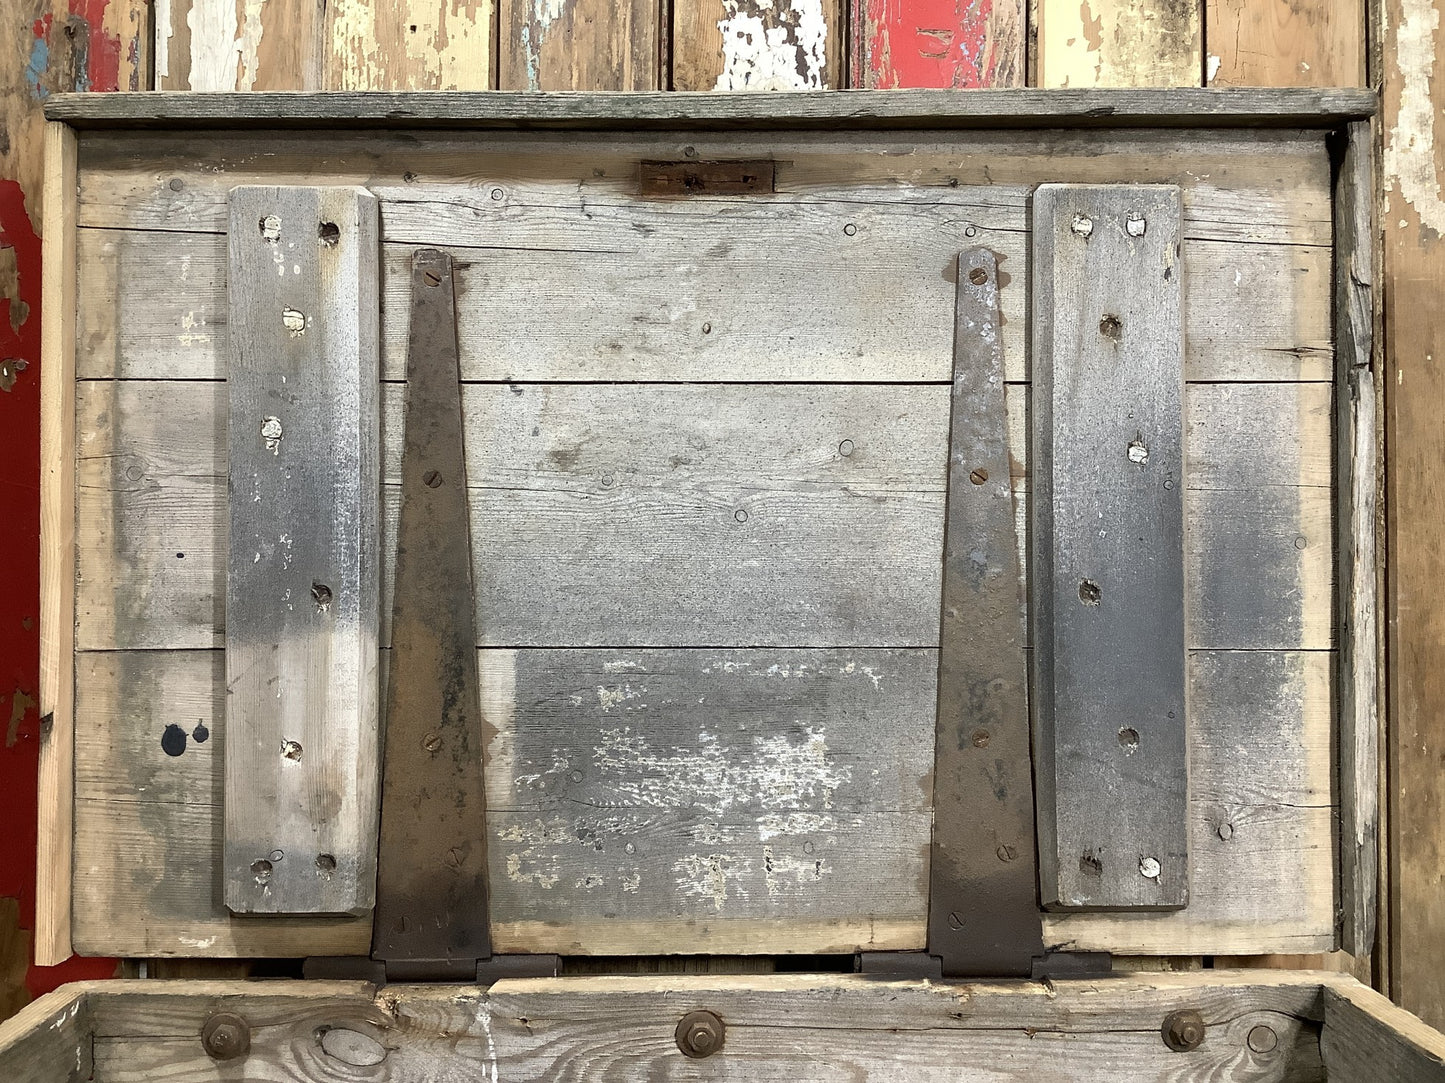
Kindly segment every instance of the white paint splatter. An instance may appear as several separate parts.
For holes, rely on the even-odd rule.
[[[1213,54],[1209,54],[1207,58],[1207,67],[1206,84],[1211,83],[1215,80],[1220,69],[1222,62],[1221,56]]]
[[[821,880],[826,873],[831,871],[822,859],[801,859],[785,854],[775,854],[773,846],[764,846],[764,872],[769,898],[781,898],[786,888],[782,878],[791,877],[797,886]]]
[[[183,936],[178,936],[178,941],[183,945],[195,949],[207,949],[216,943],[218,937],[214,935],[203,938],[195,938]]]
[[[601,708],[604,712],[610,712],[612,708],[640,697],[641,693],[636,691],[629,685],[622,685],[611,689],[601,686],[597,688],[598,701]]]
[[[522,867],[522,858],[531,855],[530,849],[521,853],[507,854],[506,863],[508,877],[514,882],[522,884],[534,883],[544,889],[552,888],[560,879],[560,874],[554,870],[531,869],[524,871]]]
[[[1401,19],[1395,35],[1395,63],[1401,79],[1400,100],[1396,123],[1387,133],[1384,150],[1385,187],[1387,191],[1398,190],[1404,201],[1415,208],[1422,225],[1438,234],[1445,234],[1445,207],[1436,170],[1434,141],[1436,114],[1431,98],[1431,85],[1435,60],[1435,33],[1439,26],[1439,11],[1433,0],[1400,0]]]
[[[672,870],[679,878],[678,887],[686,896],[710,898],[716,911],[724,909],[728,891],[728,877],[730,870],[737,878],[751,873],[750,863],[743,861],[743,867],[734,869],[734,858],[730,855],[713,853],[708,855],[688,854],[674,861]],[[734,885],[735,894],[743,895],[741,888]]]
[[[714,88],[719,91],[824,90],[827,32],[821,0],[796,0],[786,5],[767,5],[754,0],[723,0],[723,15],[717,25],[722,37],[723,67]]]
[[[487,1049],[489,1076],[490,1083],[498,1083],[498,1064],[495,1041],[493,1035],[491,1024],[489,1002],[484,998],[479,998],[477,1008],[477,1020],[480,1024],[487,1043]]]
[[[611,673],[615,673],[633,671],[642,669],[641,663],[633,660],[612,660],[603,662],[603,666],[604,672]]]
[[[782,835],[801,835],[831,832],[837,825],[834,817],[828,813],[790,812],[786,813],[765,813],[757,817],[757,825],[760,841],[766,842]]]

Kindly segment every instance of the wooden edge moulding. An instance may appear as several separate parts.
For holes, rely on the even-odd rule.
[[[1178,911],[1190,898],[1185,736],[1184,310],[1178,262],[1186,215],[1178,186],[1049,184],[1032,192],[1032,349],[1077,366],[1035,371],[1032,440],[1033,749],[1039,848],[1033,862],[1035,795],[1029,783],[1006,791],[977,749],[1029,766],[1028,732],[985,733],[945,709],[965,692],[977,717],[1025,719],[1025,642],[1007,450],[995,254],[959,245],[936,777],[995,783],[999,807],[937,804],[927,945],[946,975],[1055,977],[1067,971],[1040,964],[1038,899],[1048,911]],[[1333,162],[1333,250],[1335,589],[1336,946],[1362,953],[1373,943],[1378,872],[1377,370],[1373,341],[1372,94],[1358,90],[865,92],[759,98],[698,94],[250,94],[55,95],[48,104],[42,490],[42,793],[37,961],[54,964],[70,953],[75,716],[77,134],[115,129],[447,129],[499,131],[844,131],[1093,128],[1306,129],[1328,140]],[[269,706],[279,673],[323,674],[333,695],[264,710],[265,792],[283,795],[312,744],[334,752],[328,787],[300,794],[327,810],[283,830],[226,816],[225,902],[235,913],[356,914],[372,907],[378,801],[385,843],[387,781],[367,770],[378,758],[377,602],[378,328],[378,199],[357,188],[239,188],[231,193],[231,351],[252,349],[261,368],[231,367],[231,553],[226,641],[228,711],[244,696]],[[1058,984],[1059,1005],[1046,1008],[1029,986],[971,991],[969,1014],[946,1013],[926,1026],[965,1052],[998,1053],[985,1033],[1027,1012],[1057,1015],[1060,1034],[1072,1029],[1066,1005],[1139,1000],[1102,1023],[1149,1031],[1171,1051],[1316,1056],[1334,1079],[1366,1078],[1368,1048],[1412,1079],[1437,1078],[1445,1047],[1356,986],[1328,976],[1217,973],[1202,985],[1214,999],[1196,1022],[1180,985],[1137,977],[1097,986]],[[260,992],[242,986],[148,1002],[149,991],[119,984],[74,989],[33,1005],[3,1032],[14,1059],[45,1042],[86,1069],[132,1057],[146,1005],[169,1015],[174,1056],[222,1056],[236,1037],[287,1070],[312,1071],[287,1057],[429,1058],[430,1029],[381,1042],[412,992],[383,1003],[368,986],[312,983]],[[746,997],[841,998],[864,1005],[879,987],[862,978],[782,978],[682,986],[699,1015],[680,1017],[666,1041],[691,1058],[761,1040],[767,1013],[748,1027]],[[511,1020],[558,1009],[578,985],[505,976],[469,1001],[461,1024],[433,1005],[436,1034],[464,1035],[479,1065],[530,1064],[541,1054]],[[236,549],[258,511],[236,499],[237,470],[255,475],[257,502],[307,500],[334,536],[307,560],[251,543]],[[652,163],[653,194],[773,192],[771,165],[755,160],[732,170]],[[1101,723],[1117,711],[1160,719],[1126,769],[1099,772]],[[867,1061],[878,1019],[859,1016],[790,1037],[790,1055],[809,1056],[823,1032],[841,1060]],[[266,403],[309,407],[333,436],[290,464],[330,473],[293,482],[279,449],[296,433]],[[659,1041],[653,987],[597,980],[640,1034]],[[1100,492],[1111,513],[1106,528],[1148,555],[1126,570],[1116,540],[1065,546],[1059,523],[1081,538]],[[1048,478],[1084,476],[1092,449],[1120,443],[1118,465],[1091,477],[1086,508]],[[998,641],[981,644],[973,627],[950,648],[950,606],[985,612]],[[975,823],[986,823],[990,865],[973,867],[948,847]],[[448,472],[405,459],[403,492],[445,489]],[[451,286],[450,256],[417,256],[415,288]],[[315,219],[335,232],[294,252],[283,244],[289,222]],[[1119,826],[1102,840],[1073,806],[1111,807]],[[1121,709],[1119,658],[1150,674]],[[205,1044],[206,1018],[223,1006],[242,1023]],[[999,939],[969,946],[957,934],[981,924]],[[986,384],[997,401],[966,401],[959,387]],[[268,317],[250,329],[235,303],[245,299]],[[319,1050],[284,1045],[304,1022]],[[1122,727],[1109,744],[1140,745],[1138,730]],[[454,309],[451,341],[430,344],[456,362]],[[1144,1068],[1119,1066],[1118,1078],[1155,1078]],[[1004,915],[998,901],[1028,899],[1028,908]],[[485,868],[452,847],[456,868]],[[474,962],[490,956],[483,922]],[[368,976],[407,975],[406,960]],[[231,722],[226,769],[241,743]],[[273,383],[280,363],[300,385]],[[272,588],[288,595],[247,608]],[[278,869],[305,872],[293,886]]]

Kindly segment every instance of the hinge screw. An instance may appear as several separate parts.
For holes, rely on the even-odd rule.
[[[677,1025],[675,1036],[678,1047],[683,1054],[694,1059],[703,1059],[721,1050],[725,1037],[725,1028],[722,1019],[711,1011],[700,1010],[686,1013]]]
[[[230,1013],[216,1013],[207,1018],[201,1030],[202,1043],[208,1055],[217,1060],[228,1060],[244,1057],[250,1050],[250,1034],[248,1025],[240,1016]]]
[[[1161,1034],[1164,1042],[1172,1051],[1185,1052],[1197,1049],[1204,1040],[1206,1028],[1202,1015],[1198,1011],[1191,1009],[1173,1011],[1165,1017],[1161,1029]]]

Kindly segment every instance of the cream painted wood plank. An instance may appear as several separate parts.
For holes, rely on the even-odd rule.
[[[71,865],[73,822],[73,769],[76,615],[76,483],[75,376],[77,283],[75,197],[77,182],[77,140],[74,132],[60,123],[46,125],[43,203],[42,293],[40,421],[40,609],[39,710],[42,721],[39,755],[38,812],[34,957],[39,966],[58,965],[71,955]]]
[[[1193,87],[1201,85],[1203,74],[1203,1],[1196,0],[1038,0],[1038,67],[1030,81],[1040,87]]]
[[[582,212],[596,205],[635,204],[638,160],[767,158],[779,161],[777,185],[781,198],[849,199],[839,188],[926,188],[925,202],[954,202],[960,188],[986,185],[1031,187],[1043,178],[1058,182],[1178,183],[1185,188],[1186,235],[1226,240],[1329,245],[1332,241],[1330,166],[1321,135],[1284,130],[1191,133],[1185,145],[1172,132],[969,132],[749,133],[699,132],[684,140],[666,133],[580,133],[562,138],[492,131],[470,137],[437,133],[404,137],[382,133],[335,133],[323,143],[299,133],[236,133],[206,145],[185,133],[87,133],[83,149],[80,225],[224,232],[226,191],[240,183],[306,184],[321,170],[335,183],[363,184],[387,202],[451,202],[454,212],[472,208],[474,232],[483,223],[498,229],[559,204],[588,226]],[[905,190],[896,199],[918,198]]]
[[[446,0],[347,0],[343,3],[324,3],[324,85],[326,90],[366,91],[433,90],[487,90],[494,86],[492,54],[495,16],[495,0],[467,0],[463,3]]]
[[[486,645],[936,645],[948,387],[657,385],[512,385],[468,385],[465,391],[479,626]],[[224,384],[126,381],[81,384],[79,645],[81,649],[219,647],[225,540]],[[1195,384],[1187,395],[1186,573],[1191,648],[1324,649],[1333,646],[1329,384]],[[391,384],[383,396],[383,642],[395,535],[401,390]],[[1018,487],[1026,487],[1026,391],[1010,387],[1010,436]],[[1027,495],[1020,493],[1020,539],[1027,537]]]
[[[675,90],[727,92],[837,89],[847,85],[843,59],[846,10],[841,0],[676,0],[669,6],[672,14],[672,85]]]
[[[661,66],[662,3],[652,0],[498,0],[498,86],[505,91],[641,91],[667,89],[667,77]]]
[[[774,1079],[781,1073],[805,1080],[1034,1079],[1178,1083],[1245,1076],[1263,1081],[1320,1079],[1317,1013],[1320,975],[1245,983],[1229,972],[1214,974],[1144,975],[1089,982],[963,984],[943,987],[923,982],[880,982],[850,975],[792,975],[704,978],[572,978],[500,981],[486,990],[390,986],[383,995],[339,983],[198,983],[185,989],[135,981],[92,993],[97,1072],[112,1080],[223,1080],[227,1067],[208,1060],[193,1036],[211,1005],[222,1002],[253,1022],[253,1051],[246,1064],[248,1077],[266,1081],[328,1079],[345,1067],[316,1035],[350,1031],[348,1046],[383,1058],[373,1069],[394,1079],[444,1078],[454,1073],[497,1078],[600,1078],[693,1079],[700,1071],[742,1081]],[[696,1004],[718,1013],[727,1026],[724,1050],[701,1065],[679,1055],[671,1033],[682,1013]],[[1202,1047],[1187,1056],[1171,1052],[1159,1038],[1159,1020],[1185,1006],[1201,1010],[1209,1027]],[[1274,1033],[1274,1047],[1257,1054],[1249,1045],[1250,1032],[1262,1025]]]

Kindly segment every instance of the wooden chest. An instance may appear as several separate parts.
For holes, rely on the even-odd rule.
[[[489,956],[554,958],[554,978],[501,978],[491,986],[105,984],[36,1005],[7,1031],[15,1064],[97,1078],[752,1078],[779,1065],[804,1077],[1354,1079],[1391,1062],[1398,1078],[1437,1078],[1440,1041],[1346,978],[1254,972],[1062,978],[1117,957],[1370,952],[1377,887],[1376,444],[1369,94],[1352,91],[1021,92],[802,95],[114,95],[53,101],[45,236],[59,274],[47,294],[41,955],[311,959],[371,953],[379,765],[403,488],[408,375],[435,258],[454,300],[486,812],[475,848]],[[998,973],[968,942],[1021,883],[1039,966]],[[200,1029],[218,1010],[242,1016],[252,1043],[244,1060],[209,1056]],[[681,1018],[707,1010],[728,1028],[720,1053],[683,1057]],[[271,468],[322,477],[307,505],[274,505],[258,479]],[[359,538],[344,570],[292,569],[311,542]],[[1006,552],[982,532],[984,495],[1003,500]],[[253,632],[298,607],[325,632]],[[300,387],[338,360],[350,383]],[[1009,660],[1032,682],[1032,729]],[[305,409],[334,427],[308,445]]]

